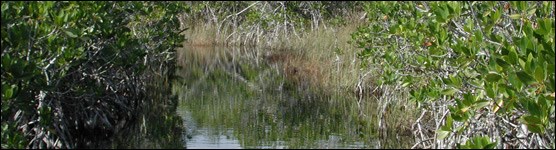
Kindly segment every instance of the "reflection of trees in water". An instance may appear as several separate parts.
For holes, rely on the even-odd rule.
[[[182,138],[183,128],[183,122],[181,117],[176,114],[177,103],[178,101],[177,97],[171,95],[170,90],[165,90],[158,87],[154,93],[165,93],[152,96],[152,97],[156,98],[143,104],[143,110],[136,120],[130,122],[130,126],[124,130],[114,139],[114,143],[111,147],[115,148],[169,148],[173,149],[178,148],[186,148]],[[166,101],[166,103],[159,103],[164,99],[171,99]]]
[[[283,84],[289,82],[283,75],[279,74],[283,70],[274,68],[270,64],[251,62],[238,57],[225,56],[229,59],[222,59],[221,51],[214,49],[196,49],[192,48],[179,53],[181,65],[191,72],[184,71],[181,75],[184,79],[182,87],[174,89],[182,101],[180,111],[189,111],[197,124],[196,128],[209,128],[219,133],[208,136],[218,136],[222,129],[232,129],[235,136],[243,148],[276,148],[280,147],[291,148],[332,148],[350,144],[363,147],[374,140],[365,130],[361,130],[350,108],[350,99],[329,93],[314,90],[309,86],[298,88],[296,84]],[[284,88],[277,88],[283,85]],[[365,135],[360,137],[359,134]]]
[[[357,125],[350,119],[349,114],[345,113],[345,108],[341,108],[328,102],[329,96],[320,96],[309,93],[287,92],[281,92],[271,96],[260,96],[254,103],[258,103],[254,111],[240,112],[242,121],[235,127],[239,139],[245,148],[256,148],[267,145],[280,146],[285,146],[288,148],[312,148],[321,147],[323,142],[333,147],[332,145],[340,146],[339,143],[349,143],[358,140],[358,132],[356,130]],[[344,111],[337,111],[340,109]]]

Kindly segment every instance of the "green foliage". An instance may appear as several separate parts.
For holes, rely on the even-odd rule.
[[[140,101],[142,93],[146,93],[146,85],[141,83],[141,74],[144,81],[152,72],[145,71],[146,68],[167,68],[172,69],[173,65],[162,67],[161,64],[172,64],[173,48],[185,39],[178,33],[177,13],[183,10],[181,3],[119,2],[2,2],[2,16],[2,56],[2,148],[9,148],[73,148],[85,145],[77,145],[73,138],[81,136],[75,129],[83,126],[92,128],[101,127],[108,130],[120,120],[132,117],[124,115],[139,108],[135,106],[128,106],[134,101]],[[95,101],[103,106],[94,106]],[[92,124],[82,125],[93,120]],[[32,129],[35,134],[28,134]],[[172,75],[167,72],[162,75]],[[126,93],[124,97],[117,96]],[[20,135],[23,131],[25,138]],[[95,116],[90,114],[96,114],[102,117]],[[26,139],[31,143],[25,143]],[[90,109],[96,107],[100,109]]]
[[[474,137],[470,140],[467,141],[466,144],[462,145],[458,145],[458,148],[461,149],[494,149],[496,145],[496,142],[490,142],[490,140],[488,137],[484,136],[482,137]]]
[[[526,125],[530,132],[544,134],[550,122],[549,117],[554,115],[554,72],[555,53],[554,48],[554,12],[554,5],[550,2],[377,2],[370,2],[363,7],[368,14],[369,25],[361,27],[352,35],[353,42],[362,50],[359,55],[364,67],[374,68],[382,77],[380,83],[408,87],[412,99],[421,106],[444,99],[455,105],[449,105],[449,117],[460,124],[478,123],[475,117],[493,114],[500,118],[511,116],[521,117],[520,122]],[[445,138],[452,132],[453,126],[446,124],[437,131],[438,140]],[[482,140],[474,138],[475,146],[464,145],[460,148],[494,148],[489,144],[476,144]],[[475,130],[472,126],[462,125],[462,130]],[[421,81],[409,84],[407,81]]]

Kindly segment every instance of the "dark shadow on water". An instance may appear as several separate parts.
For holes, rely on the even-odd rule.
[[[160,78],[149,82],[153,86],[146,97],[153,98],[144,100],[142,104],[140,104],[142,109],[137,117],[126,124],[127,128],[123,129],[113,140],[111,148],[120,149],[143,149],[147,148],[151,149],[181,149],[186,147],[183,137],[183,118],[176,113],[176,109],[178,105],[178,96],[172,95],[169,83],[170,78]]]

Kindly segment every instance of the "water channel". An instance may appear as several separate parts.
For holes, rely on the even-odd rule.
[[[341,97],[333,94],[325,95],[312,94],[309,90],[287,87],[288,85],[277,66],[255,58],[265,53],[261,50],[237,49],[217,47],[185,47],[183,51],[178,52],[178,63],[181,67],[177,73],[183,78],[180,82],[174,84],[174,93],[178,95],[179,103],[177,112],[183,119],[186,127],[185,144],[187,148],[202,149],[280,148],[380,148],[378,141],[364,129],[353,114],[348,108],[349,103]]]

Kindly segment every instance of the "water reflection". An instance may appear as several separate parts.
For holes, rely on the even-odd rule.
[[[255,55],[259,50],[239,50],[215,48],[186,47],[184,51],[179,52],[179,62],[182,67],[181,74],[184,79],[180,84],[175,84],[174,91],[179,97],[178,114],[183,117],[189,139],[186,140],[187,148],[227,149],[246,148],[271,148],[275,149],[292,148],[378,148],[373,132],[365,129],[370,125],[358,121],[358,117],[350,107],[352,99],[331,94],[316,94],[303,90],[282,90],[279,86],[284,86],[285,80],[275,69],[262,61],[250,61],[237,57],[236,53],[251,52]]]
[[[169,78],[159,78],[159,79],[147,82],[154,86],[149,93],[148,92],[141,104],[142,110],[138,112],[137,117],[127,122],[126,128],[125,128],[110,141],[114,142],[107,148],[118,149],[169,149],[186,148],[182,138],[183,126],[182,117],[177,114],[178,98],[172,95],[169,88],[173,88],[166,82]]]
[[[193,149],[242,149],[241,145],[239,144],[239,140],[238,140],[234,137],[233,136],[233,129],[228,129],[224,131],[226,132],[216,132],[210,128],[201,128],[196,131],[199,134],[194,135],[191,139],[187,141],[188,147],[188,148]]]

